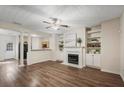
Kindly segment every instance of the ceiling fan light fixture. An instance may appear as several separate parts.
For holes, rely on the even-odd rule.
[[[43,21],[43,23],[46,23],[50,25],[51,26],[46,27],[46,29],[47,29],[51,28],[55,30],[59,30],[60,26],[62,28],[67,28],[71,26],[69,26],[64,24],[60,24],[62,23],[62,20],[57,18],[53,18],[51,17],[50,16],[49,21]]]
[[[52,26],[51,28],[55,29],[53,30],[58,30],[60,28],[57,26]]]

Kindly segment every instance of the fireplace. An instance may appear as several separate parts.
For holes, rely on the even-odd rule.
[[[73,48],[64,47],[64,62],[61,64],[63,64],[74,67],[81,68],[85,66],[84,62],[83,61],[83,48],[77,48],[73,47],[75,48],[71,47]],[[85,51],[84,50],[84,52],[85,52]]]
[[[78,63],[79,59],[79,55],[77,54],[68,54],[68,63],[75,64],[76,64],[78,65],[79,61]]]

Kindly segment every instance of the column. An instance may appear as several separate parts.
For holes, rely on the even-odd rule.
[[[20,65],[23,66],[24,66],[24,61],[23,57],[24,53],[24,44],[23,46],[24,42],[24,36],[23,32],[20,36]]]
[[[28,50],[30,53],[31,49],[31,35],[29,33],[28,38]]]
[[[19,52],[19,36],[17,34],[16,39],[16,60],[20,61],[19,60],[19,54],[18,56]]]
[[[28,46],[27,59],[27,65],[31,64],[30,63],[30,59],[31,49],[31,35],[29,33],[28,38]]]
[[[50,48],[51,48],[53,53],[52,56],[53,59],[52,60],[56,61],[57,60],[56,56],[57,56],[56,50],[57,52],[57,42],[56,44],[57,40],[55,39],[57,39],[55,34],[52,34],[51,38],[50,39]]]

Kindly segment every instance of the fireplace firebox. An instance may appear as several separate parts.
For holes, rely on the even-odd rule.
[[[68,63],[77,64],[78,66],[79,62],[79,55],[77,54],[68,54]]]

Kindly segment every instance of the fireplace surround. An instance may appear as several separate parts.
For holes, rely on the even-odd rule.
[[[65,47],[67,48],[64,48],[64,63],[63,64],[70,66],[79,68],[83,68],[84,67],[83,56],[83,48],[79,47],[71,47],[73,48],[69,47]]]
[[[79,55],[77,54],[68,54],[68,63],[77,64],[78,66],[79,62]]]

